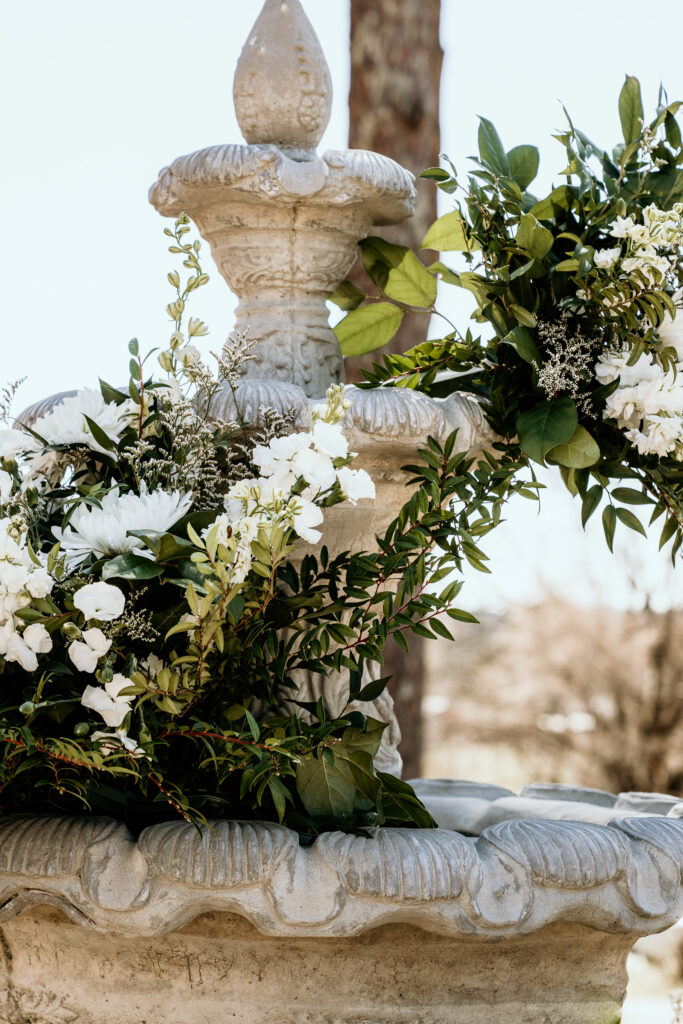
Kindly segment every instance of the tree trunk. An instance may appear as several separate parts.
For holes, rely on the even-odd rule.
[[[442,53],[439,40],[440,0],[351,0],[351,66],[349,147],[382,152],[418,175],[424,168],[437,164],[440,150],[439,100]],[[392,690],[403,735],[401,749],[406,779],[419,775],[422,749],[422,726],[421,707],[424,684],[423,638],[411,635],[408,655],[391,642],[385,650],[385,674],[393,674]],[[436,215],[436,191],[432,183],[417,179],[418,201],[415,216],[404,224],[380,230],[384,238],[416,249]],[[401,352],[426,340],[429,316],[408,316],[387,349]],[[372,355],[346,361],[347,380],[358,380],[361,368],[372,366]],[[363,269],[358,261],[350,276],[362,286]]]

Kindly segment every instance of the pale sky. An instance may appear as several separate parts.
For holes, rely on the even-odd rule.
[[[180,155],[215,143],[241,141],[232,106],[232,78],[235,63],[262,0],[118,0],[114,5],[82,0],[5,0],[0,9],[4,45],[0,73],[3,133],[4,242],[0,252],[0,293],[2,326],[0,382],[26,376],[15,410],[54,391],[96,382],[98,374],[117,383],[126,378],[128,338],[137,335],[143,348],[163,344],[167,336],[165,305],[170,296],[165,274],[171,267],[161,218],[147,203],[147,191],[161,167]],[[442,43],[445,53],[442,87],[442,147],[461,169],[475,148],[478,113],[494,121],[507,147],[532,142],[541,150],[540,189],[561,169],[562,151],[550,134],[564,125],[560,99],[587,134],[606,147],[619,140],[617,97],[625,72],[640,77],[647,107],[653,108],[661,79],[672,99],[683,98],[683,4],[678,0],[661,0],[653,9],[631,0],[613,4],[574,0],[570,9],[552,0],[490,0],[485,6],[442,0]],[[469,581],[462,602],[470,607],[503,607],[514,601],[539,599],[547,588],[584,604],[601,599],[619,607],[640,600],[626,582],[633,569],[659,605],[683,604],[683,573],[674,582],[655,546],[623,530],[617,556],[611,558],[595,528],[583,535],[570,497],[555,485],[547,494],[541,516],[523,500],[511,507],[509,519],[486,544],[496,572]],[[345,148],[348,123],[348,0],[303,0],[330,63],[335,90],[332,118],[321,148]],[[213,330],[204,350],[218,347],[231,330],[234,300],[217,272],[198,296],[193,314],[202,316]],[[465,326],[470,308],[451,288],[442,298],[443,309]],[[204,251],[209,274],[214,267]]]

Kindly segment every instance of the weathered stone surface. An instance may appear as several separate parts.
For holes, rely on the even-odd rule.
[[[0,1013],[2,1024],[187,1024],[188,1020],[204,1024],[536,1024],[615,1024],[626,983],[624,962],[631,939],[624,935],[605,935],[579,925],[552,925],[534,934],[501,941],[464,936],[455,939],[403,924],[381,926],[351,941],[339,938],[271,937],[261,935],[246,922],[226,913],[207,912],[171,936],[122,938],[79,929],[51,907],[28,912],[1,928],[5,978]]]

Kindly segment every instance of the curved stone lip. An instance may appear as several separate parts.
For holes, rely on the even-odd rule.
[[[402,221],[413,213],[417,197],[414,175],[389,157],[366,150],[327,151],[321,156],[313,154],[307,160],[296,160],[274,144],[267,143],[254,145],[232,144],[215,145],[178,157],[160,171],[157,180],[149,189],[149,201],[160,214],[174,216],[183,210],[191,215],[194,209],[225,201],[233,193],[241,202],[250,199],[261,206],[265,196],[269,202],[296,204],[306,202],[328,206],[346,206],[356,204],[366,207],[377,225]]]
[[[297,834],[273,823],[218,821],[201,830],[183,821],[148,827],[135,841],[124,825],[108,819],[14,816],[0,821],[0,921],[44,902],[62,908],[74,921],[102,931],[153,936],[173,932],[204,912],[228,912],[243,916],[265,935],[349,937],[388,923],[409,923],[427,931],[476,939],[528,934],[557,921],[580,923],[602,931],[641,935],[665,929],[683,915],[683,820],[660,816],[614,819],[608,825],[530,818],[504,821],[486,830],[476,839],[448,830],[377,829],[367,836],[325,832],[310,847],[300,847]]]

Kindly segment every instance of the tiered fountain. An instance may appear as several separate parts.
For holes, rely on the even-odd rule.
[[[151,826],[135,840],[124,826],[108,819],[15,817],[0,822],[0,945],[4,962],[0,1024],[187,1024],[487,1024],[616,1024],[624,991],[626,956],[636,937],[665,929],[683,914],[683,805],[668,797],[536,785],[518,796],[496,787],[440,780],[417,780],[415,787],[441,825],[438,830],[378,829],[370,838],[329,832],[304,849],[293,832],[273,824],[221,821],[202,833],[182,821]],[[327,322],[326,300],[354,260],[356,242],[377,225],[396,223],[411,215],[415,198],[411,174],[382,155],[359,151],[315,153],[330,112],[331,80],[320,46],[298,0],[267,0],[240,57],[235,78],[235,107],[247,145],[216,146],[178,159],[162,171],[149,197],[164,216],[187,211],[210,244],[219,270],[240,298],[236,322],[260,343],[237,393],[239,413],[253,423],[264,405],[295,413],[304,425],[312,402],[344,374],[341,353]],[[407,390],[352,390],[346,430],[379,489],[374,511],[330,510],[326,541],[331,548],[367,548],[406,497],[400,468],[431,435],[444,438],[455,428],[473,454],[492,441],[475,401],[462,396],[439,402]],[[399,771],[398,730],[387,698],[373,712],[390,723],[380,766]],[[334,676],[318,684],[332,708],[343,701],[347,683]],[[235,413],[233,397],[226,393],[222,414]]]

